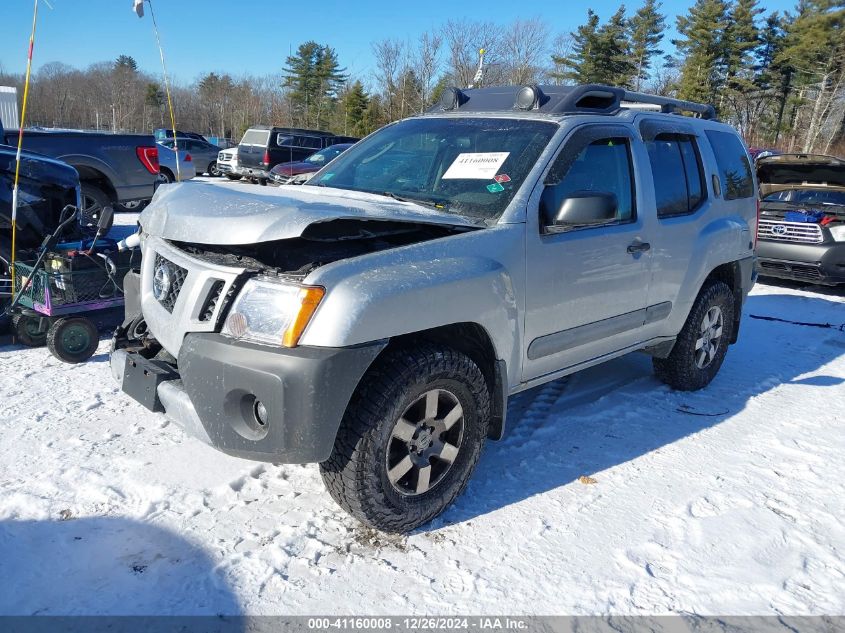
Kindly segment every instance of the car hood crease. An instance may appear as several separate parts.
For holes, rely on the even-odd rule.
[[[150,204],[139,217],[145,233],[171,240],[217,245],[241,245],[299,237],[310,224],[341,219],[355,219],[365,221],[394,221],[414,223],[473,227],[478,228],[477,222],[464,217],[431,210],[422,205],[394,200],[373,194],[337,189],[302,186],[273,189],[237,185],[220,187],[200,182],[186,182],[161,187]]]

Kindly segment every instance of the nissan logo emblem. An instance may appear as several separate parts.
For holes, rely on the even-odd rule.
[[[779,224],[772,226],[771,230],[772,234],[781,236],[786,235],[788,229],[787,225]]]
[[[173,274],[173,268],[166,262],[161,262],[157,267],[154,273],[153,282],[153,295],[157,301],[163,300],[168,294],[172,286]]]

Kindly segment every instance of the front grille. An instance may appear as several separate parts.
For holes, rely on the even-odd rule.
[[[811,265],[790,263],[767,261],[761,261],[759,265],[762,272],[768,271],[774,273],[778,273],[787,274],[797,278],[809,280],[817,280],[823,278],[820,269],[816,266]]]
[[[159,302],[168,312],[172,312],[187,275],[187,270],[168,260],[156,253],[153,270],[155,284],[155,276],[161,267],[167,266],[170,272],[170,283],[165,293],[161,297],[156,297]]]
[[[816,244],[824,242],[821,228],[818,224],[797,222],[789,222],[760,218],[758,228],[758,238],[768,240],[796,243],[807,243]]]
[[[202,322],[207,322],[211,320],[215,312],[216,307],[225,284],[225,282],[221,280],[215,280],[201,308],[199,319]]]

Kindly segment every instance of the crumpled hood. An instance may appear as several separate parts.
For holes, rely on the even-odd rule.
[[[241,185],[220,185],[202,182],[184,182],[160,187],[149,206],[141,213],[140,222],[146,233],[172,240],[214,245],[243,245],[299,237],[308,226],[315,223],[340,219],[383,220],[472,227],[478,228],[478,224],[467,218],[435,211],[423,206],[399,201],[368,193],[309,186],[272,188]]]

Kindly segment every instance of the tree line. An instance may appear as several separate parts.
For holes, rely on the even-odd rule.
[[[342,66],[338,52],[328,44],[307,41],[280,62],[279,73],[261,76],[208,72],[192,83],[173,86],[173,98],[178,128],[239,139],[245,129],[259,123],[326,129],[346,135],[364,136],[382,125],[428,109],[446,86],[599,83],[714,104],[722,119],[738,127],[749,145],[774,146],[788,151],[845,153],[845,0],[799,0],[793,12],[765,12],[758,0],[697,0],[686,13],[675,17],[677,36],[670,41],[666,35],[667,17],[659,0],[645,0],[632,12],[622,5],[604,21],[591,9],[575,31],[555,34],[547,22],[539,18],[517,20],[507,24],[476,20],[451,20],[410,40],[385,39],[372,43],[374,67],[368,76],[354,76]],[[58,62],[43,65],[34,76],[28,120],[32,125],[138,131],[169,125],[164,92],[157,75],[142,71],[131,56],[125,55],[80,70]],[[23,77],[0,71],[0,85],[22,85]],[[485,49],[482,75],[478,79],[479,49]]]

